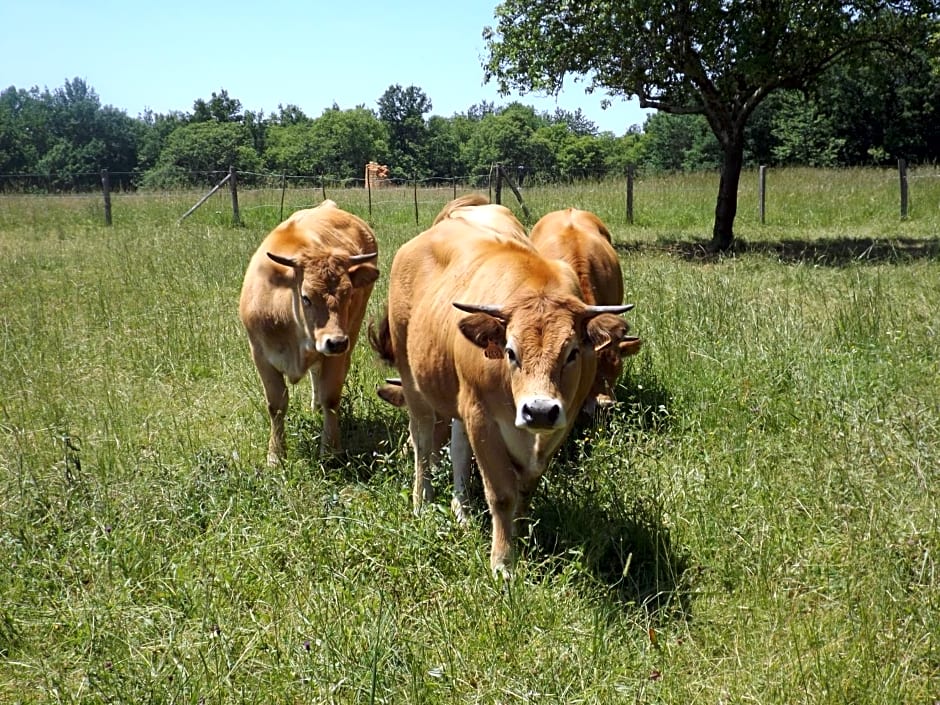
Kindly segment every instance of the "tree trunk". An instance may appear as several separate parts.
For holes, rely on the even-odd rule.
[[[744,140],[742,131],[742,135],[735,135],[729,143],[724,146],[723,157],[712,238],[709,248],[715,251],[725,251],[731,248],[734,240],[733,226],[736,215],[738,189],[743,162]]]

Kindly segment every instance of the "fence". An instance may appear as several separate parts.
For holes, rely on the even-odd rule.
[[[402,179],[382,178],[381,184],[374,184],[367,169],[363,179],[341,179],[322,176],[248,172],[240,172],[231,167],[228,172],[206,172],[190,175],[204,180],[209,190],[177,219],[181,223],[223,188],[229,192],[231,203],[231,222],[236,225],[243,223],[239,202],[239,188],[247,188],[249,192],[262,189],[279,191],[277,210],[278,220],[285,218],[285,195],[290,192],[309,191],[316,193],[318,201],[329,197],[344,201],[353,191],[365,195],[368,217],[372,219],[374,209],[390,203],[400,206],[403,198],[407,197],[417,225],[421,214],[421,206],[430,204],[436,214],[444,194],[455,197],[463,190],[487,191],[492,202],[503,203],[503,185],[508,186],[526,218],[532,220],[525,194],[541,185],[528,180],[525,189],[512,178],[513,171],[495,163],[488,173],[457,177],[440,177],[425,179]],[[96,186],[100,194],[102,206],[102,219],[105,225],[111,225],[114,218],[112,183],[119,184],[119,193],[140,192],[128,187],[127,173],[112,173],[104,169],[98,174],[82,174],[74,183],[80,187]],[[628,167],[625,175],[592,183],[620,192],[623,221],[630,224],[634,222],[636,203],[636,185],[644,181],[633,167]],[[35,193],[41,190],[43,183],[61,182],[55,175],[0,175],[0,193],[19,192]],[[911,178],[905,160],[899,160],[897,168],[897,198],[899,218],[903,220],[909,217],[910,189]],[[769,167],[761,166],[757,172],[757,207],[761,226],[767,222],[768,181]],[[717,191],[717,177],[713,188],[706,197],[713,199]],[[935,169],[928,176],[938,177],[940,173]]]

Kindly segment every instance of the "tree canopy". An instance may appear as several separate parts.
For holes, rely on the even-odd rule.
[[[506,0],[496,8],[496,27],[483,29],[488,51],[484,67],[486,80],[495,80],[504,95],[511,90],[557,93],[567,78],[586,81],[586,92],[605,91],[604,102],[616,97],[638,97],[641,106],[669,113],[704,115],[723,155],[712,243],[717,250],[731,247],[737,202],[737,189],[744,158],[745,128],[754,111],[770,94],[783,89],[806,89],[830,68],[851,57],[877,48],[907,54],[912,46],[924,45],[937,32],[940,3],[936,0],[864,0],[856,2],[822,3],[811,0],[718,0],[667,2],[652,0]]]

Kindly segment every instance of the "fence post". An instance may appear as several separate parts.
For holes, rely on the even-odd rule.
[[[105,168],[101,170],[101,179],[104,202],[105,226],[112,226],[112,215],[110,191],[110,181],[108,169]]]
[[[322,196],[322,200],[326,200],[327,198],[325,187],[325,183],[323,175],[320,175],[319,177],[321,189]]]
[[[281,183],[281,188],[280,211],[279,222],[283,221],[283,217],[284,203],[286,187],[286,174],[282,174]]]
[[[908,188],[907,163],[905,159],[899,157],[898,162],[898,166],[900,185],[900,215],[902,220],[907,219],[908,215]]]
[[[496,178],[495,178],[494,201],[497,204],[501,204],[502,178],[502,168],[500,164],[496,164],[495,167]]]
[[[762,164],[759,168],[759,183],[758,187],[759,207],[759,221],[761,225],[765,224],[766,192],[766,178],[767,166]]]
[[[372,204],[372,200],[371,179],[369,170],[367,165],[365,172],[365,184],[367,192],[368,200],[368,211],[369,217],[370,223],[373,215]]]
[[[414,201],[415,223],[417,227],[419,221],[418,202],[418,184],[417,175],[413,176],[414,184]]]
[[[231,194],[233,213],[233,225],[240,225],[240,215],[238,201],[236,179],[237,181],[237,173],[234,166],[230,166],[229,173],[229,182]]]
[[[629,164],[627,167],[626,200],[626,212],[627,222],[632,225],[634,222],[634,190],[635,168],[635,164]]]

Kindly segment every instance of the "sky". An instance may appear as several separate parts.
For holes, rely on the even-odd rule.
[[[135,118],[148,109],[156,113],[191,112],[196,99],[208,100],[223,89],[246,110],[276,114],[279,105],[295,104],[313,119],[335,104],[344,111],[362,105],[377,112],[377,101],[391,85],[416,86],[432,101],[431,115],[450,117],[486,100],[500,106],[516,101],[553,114],[557,107],[572,112],[578,109],[600,129],[622,135],[633,125],[641,125],[650,111],[641,110],[637,102],[614,97],[611,108],[601,109],[604,93],[584,94],[585,84],[568,77],[559,97],[536,94],[500,96],[494,83],[483,84],[484,26],[493,26],[496,1],[466,0],[462,2],[347,0],[257,0],[253,2],[208,0],[142,2],[103,0],[97,1],[5,0],[0,7],[0,88],[53,90],[78,77],[97,93],[102,105],[110,105]]]

